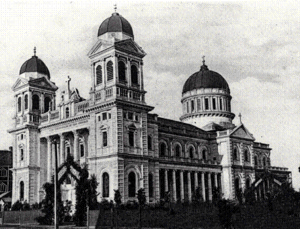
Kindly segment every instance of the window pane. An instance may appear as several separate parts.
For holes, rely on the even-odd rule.
[[[109,61],[107,64],[107,79],[108,81],[113,80],[113,65],[112,61]]]
[[[138,71],[136,66],[134,65],[132,65],[131,68],[131,76],[132,84],[138,84]]]
[[[126,70],[125,63],[122,61],[120,61],[119,60],[118,65],[119,81],[124,81],[122,82],[126,81]]]
[[[96,71],[96,83],[97,85],[102,83],[102,68],[99,64],[99,66],[97,66]]]
[[[208,98],[205,98],[205,110],[208,110],[209,108],[209,102]]]
[[[107,146],[107,133],[105,130],[103,133],[103,145],[104,147]]]

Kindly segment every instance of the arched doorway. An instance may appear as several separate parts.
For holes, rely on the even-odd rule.
[[[136,176],[134,172],[130,172],[128,176],[128,196],[131,197],[135,197],[136,195]]]

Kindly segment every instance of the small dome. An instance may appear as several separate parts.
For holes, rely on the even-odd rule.
[[[194,90],[194,89],[207,88],[216,88],[223,89],[229,93],[230,93],[230,91],[229,86],[227,82],[219,73],[209,70],[207,66],[204,63],[201,67],[200,71],[197,72],[191,75],[187,80],[184,85],[182,93],[183,93]]]
[[[122,32],[134,38],[133,31],[131,26],[129,22],[123,17],[117,13],[113,13],[112,16],[103,21],[100,26],[98,32],[98,37],[108,32]]]
[[[23,64],[20,69],[20,70],[19,74],[21,75],[22,73],[31,72],[35,72],[47,75],[50,80],[50,73],[47,67],[43,61],[36,56],[34,54],[34,56],[25,62]]]

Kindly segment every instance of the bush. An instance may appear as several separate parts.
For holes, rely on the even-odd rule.
[[[138,209],[139,205],[137,201],[135,200],[128,200],[126,204],[125,205],[125,209]]]
[[[18,200],[12,205],[11,210],[12,211],[19,211],[23,208],[23,204]]]

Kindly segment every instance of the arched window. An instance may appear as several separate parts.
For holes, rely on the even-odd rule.
[[[234,160],[238,160],[238,149],[236,148],[234,148],[233,152],[233,156]]]
[[[20,201],[23,201],[24,199],[24,183],[22,180],[20,183]]]
[[[71,180],[69,176],[67,176],[65,182],[67,185],[71,184]]]
[[[207,160],[207,153],[206,149],[203,149],[202,152],[202,158],[203,160]]]
[[[18,100],[18,112],[21,112],[21,97],[19,97]]]
[[[7,175],[7,170],[3,168],[0,168],[0,177],[6,177]]]
[[[24,100],[25,106],[25,110],[29,109],[28,108],[28,94],[26,94]]]
[[[102,68],[99,64],[96,69],[96,83],[97,85],[102,84]]]
[[[250,178],[247,178],[246,181],[246,189],[249,189],[251,185],[251,183]]]
[[[35,95],[32,96],[32,109],[35,110],[39,110],[40,105],[39,104],[39,96],[35,94]]]
[[[108,173],[104,172],[106,173],[103,173],[102,177],[103,191],[103,197],[109,197],[109,177]]]
[[[254,159],[254,165],[257,166],[258,164],[258,158],[255,154]]]
[[[24,159],[24,149],[22,147],[20,150],[20,160],[23,161]]]
[[[67,119],[70,115],[69,108],[67,106],[66,111],[66,117]]]
[[[137,86],[138,82],[138,71],[136,66],[135,65],[131,65],[131,80],[132,84],[136,84]]]
[[[177,144],[175,148],[175,156],[179,158],[181,153],[181,147]]]
[[[82,142],[80,145],[80,156],[83,157],[84,157],[85,153],[84,145]]]
[[[149,197],[152,198],[153,196],[153,189],[154,191],[153,182],[153,176],[150,172],[149,175],[148,179],[149,185]]]
[[[265,156],[264,158],[263,156],[263,166],[265,167],[267,165],[266,160]]]
[[[246,162],[249,162],[250,158],[249,156],[249,152],[246,148],[244,151],[244,158]]]
[[[135,146],[135,142],[134,139],[135,141],[134,134],[135,134],[134,130],[129,130],[128,134],[129,140],[129,146],[134,147]]]
[[[44,104],[44,112],[48,112],[50,110],[51,100],[49,97],[45,97]]]
[[[123,61],[119,61],[118,64],[118,69],[119,81],[123,82],[126,81],[126,67],[124,62]]]
[[[113,65],[112,61],[109,61],[107,64],[107,81],[109,81],[113,80],[114,76],[113,78]]]
[[[192,160],[194,157],[194,149],[195,148],[191,147],[189,149],[189,156]]]
[[[1,183],[0,184],[0,192],[6,192],[7,190],[7,184],[6,186],[3,182]]]
[[[148,137],[148,150],[152,150],[152,138],[149,134]]]
[[[128,193],[129,197],[135,197],[136,193],[136,176],[134,172],[130,172],[128,176]]]
[[[164,157],[167,156],[166,153],[166,145],[163,141],[160,145],[160,156]]]

